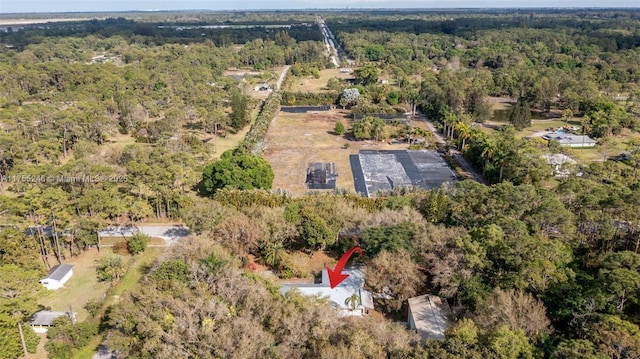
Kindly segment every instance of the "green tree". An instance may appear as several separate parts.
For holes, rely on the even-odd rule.
[[[608,359],[609,357],[603,353],[599,353],[594,343],[583,339],[576,339],[574,340],[565,340],[559,343],[559,345],[553,350],[553,358],[558,359]]]
[[[384,131],[387,126],[384,120],[377,117],[368,116],[360,120],[355,121],[353,125],[352,132],[355,138],[359,140],[374,139],[379,140]]]
[[[399,100],[399,93],[396,91],[391,91],[387,96],[387,101],[390,105],[394,106],[398,104]]]
[[[28,351],[34,353],[37,346],[39,338],[25,322],[38,310],[38,301],[44,291],[44,287],[38,282],[42,275],[41,271],[27,269],[14,264],[0,264],[0,271],[0,316],[0,358],[16,358],[21,356],[23,352],[18,329],[18,323],[22,323],[23,330],[26,338]]]
[[[377,67],[373,65],[367,65],[354,71],[354,75],[358,84],[365,86],[377,83],[378,79],[379,71]]]
[[[503,326],[495,331],[491,336],[489,345],[492,351],[501,359],[528,359],[533,358],[533,348],[525,334],[521,329],[513,330],[509,329],[507,326]]]
[[[335,243],[336,237],[336,233],[334,233],[323,218],[316,214],[312,208],[308,207],[303,207],[300,212],[301,220],[299,227],[300,234],[304,238],[309,249],[315,250],[316,249],[323,249]]]
[[[235,130],[239,130],[245,127],[249,122],[249,97],[241,93],[239,89],[234,89],[231,95],[231,103],[230,124]]]
[[[178,281],[183,282],[187,280],[190,273],[189,267],[183,260],[177,259],[171,259],[163,262],[150,274],[150,278],[157,281],[177,280]]]
[[[345,133],[345,127],[343,123],[339,121],[337,121],[334,127],[334,132],[339,135],[341,135]]]
[[[589,331],[589,339],[598,345],[598,350],[606,355],[610,358],[636,358],[640,356],[640,329],[638,325],[614,315],[602,315],[596,323],[593,323]]]
[[[149,236],[143,233],[139,232],[128,238],[127,243],[127,247],[129,251],[132,255],[136,255],[140,253],[144,252],[147,247],[149,240]]]
[[[17,321],[5,322],[0,317],[0,359],[14,359],[23,357],[24,352],[22,346]],[[28,353],[35,353],[39,342],[40,338],[29,325],[23,322],[22,327]]]
[[[468,123],[461,121],[455,125],[455,129],[461,142],[460,149],[462,151],[464,151],[466,142],[470,137],[471,135],[471,127]]]
[[[49,358],[56,359],[65,359],[79,349],[88,344],[91,339],[98,333],[98,321],[89,320],[74,324],[68,316],[63,316],[54,320],[53,325],[47,332],[47,337],[49,340],[45,346],[48,352]]]
[[[106,281],[115,282],[119,281],[126,272],[127,268],[126,263],[123,256],[118,255],[108,255],[110,256],[102,257],[97,260],[96,270],[97,276],[99,281]]]
[[[278,241],[278,242],[269,243],[265,243],[262,248],[262,256],[266,264],[277,268],[281,268],[287,260],[288,256],[282,242]]]
[[[520,97],[517,101],[511,113],[509,120],[514,125],[515,129],[520,131],[527,127],[531,126],[531,114],[529,102],[526,98]]]
[[[270,163],[263,158],[249,155],[240,155],[223,158],[205,167],[203,174],[203,185],[206,192],[212,194],[218,190],[223,188],[248,189],[270,189],[273,183],[274,175]]]

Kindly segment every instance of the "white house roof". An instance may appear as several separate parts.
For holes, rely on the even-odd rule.
[[[301,284],[295,283],[287,284],[283,284],[280,291],[283,295],[294,288],[300,291],[302,295],[309,296],[317,296],[328,299],[332,305],[338,309],[349,310],[350,308],[345,303],[346,299],[350,297],[354,294],[359,294],[362,304],[356,307],[356,309],[370,308],[374,308],[373,298],[371,293],[363,289],[364,283],[364,272],[358,268],[344,269],[342,272],[350,276],[342,281],[339,285],[332,289],[328,279],[328,274],[326,268],[322,272],[322,283],[318,284]]]
[[[586,144],[595,144],[598,142],[595,140],[590,138],[589,136],[583,135],[562,134],[549,133],[542,137],[548,140],[556,140],[562,145],[581,144],[579,145]]]
[[[428,338],[441,340],[445,339],[445,331],[449,325],[450,309],[448,303],[439,297],[427,294],[408,299],[409,308],[415,324],[415,328],[420,336],[424,339]]]
[[[60,312],[44,311],[40,311],[35,313],[30,323],[31,325],[40,326],[51,326],[53,321],[58,318],[63,316],[67,316],[70,314],[67,312]]]
[[[52,269],[47,277],[42,279],[47,279],[56,280],[60,281],[61,280],[71,271],[73,266],[68,264],[61,264],[52,268]]]

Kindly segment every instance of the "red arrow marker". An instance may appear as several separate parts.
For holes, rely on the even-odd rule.
[[[349,276],[348,274],[341,273],[351,255],[355,252],[357,252],[362,256],[362,249],[356,246],[350,249],[341,257],[333,270],[331,270],[327,265],[327,269],[330,285],[330,287],[333,289]]]

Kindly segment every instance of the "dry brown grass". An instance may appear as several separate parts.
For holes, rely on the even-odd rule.
[[[341,73],[339,69],[326,69],[320,71],[320,78],[316,79],[310,76],[302,78],[293,78],[290,86],[290,90],[296,92],[298,91],[303,92],[321,92],[327,90],[326,86],[329,79],[335,77],[339,79],[345,79],[354,77],[351,73]]]
[[[397,144],[391,145],[385,142],[365,141],[352,141],[343,136],[332,134],[336,121],[342,121],[346,128],[350,129],[350,119],[344,117],[349,112],[338,110],[322,112],[301,114],[279,113],[272,122],[267,137],[267,144],[264,156],[272,165],[275,176],[273,188],[286,190],[295,195],[304,195],[308,191],[305,185],[307,163],[315,162],[334,162],[338,173],[337,188],[342,188],[354,191],[354,181],[349,160],[349,155],[358,153],[359,149],[376,149],[380,150],[401,149],[407,149],[407,144]],[[350,146],[345,149],[345,143]]]
[[[315,275],[321,272],[327,265],[332,266],[336,263],[335,259],[327,255],[327,253],[321,250],[313,252],[311,256],[309,254],[301,252],[296,252],[291,255],[291,259],[295,267],[311,275]]]

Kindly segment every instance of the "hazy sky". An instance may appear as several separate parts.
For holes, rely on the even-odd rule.
[[[303,0],[239,0],[231,1],[209,0],[88,0],[0,0],[0,13],[31,12],[104,11],[149,10],[178,10],[201,9],[223,10],[246,9],[290,9],[313,8],[343,8],[347,7],[376,8],[446,8],[527,7],[639,7],[638,0],[567,0],[563,1],[553,0],[448,0],[327,0],[323,1]]]

